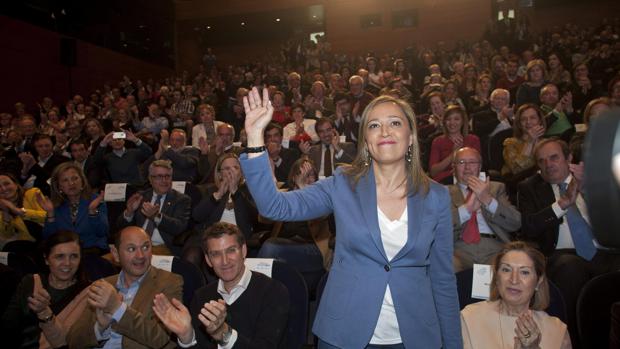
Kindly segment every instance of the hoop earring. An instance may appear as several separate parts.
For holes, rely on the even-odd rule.
[[[412,161],[413,154],[412,153],[412,145],[409,145],[409,146],[405,155],[405,160],[409,163],[413,162]]]

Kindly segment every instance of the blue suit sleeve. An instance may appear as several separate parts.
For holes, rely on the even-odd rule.
[[[443,348],[463,348],[460,324],[460,316],[456,280],[453,270],[453,231],[450,205],[451,205],[450,197],[445,187],[439,187],[436,194],[438,212],[439,216],[438,224],[435,229],[435,240],[431,248],[430,255],[430,275],[434,298],[442,336]]]
[[[273,180],[267,154],[266,152],[260,156],[249,160],[246,154],[241,154],[240,159],[241,166],[249,189],[261,215],[270,219],[278,221],[298,221],[314,219],[329,214],[334,210],[330,194],[334,189],[335,175],[315,183],[303,189],[284,193],[278,191]]]

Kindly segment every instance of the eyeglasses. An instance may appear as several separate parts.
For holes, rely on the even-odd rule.
[[[454,164],[458,166],[475,165],[481,164],[480,163],[480,161],[474,161],[459,160],[454,162]]]
[[[166,175],[151,175],[150,178],[154,180],[160,180],[158,181],[165,180],[169,180],[173,177],[172,176],[168,174]]]

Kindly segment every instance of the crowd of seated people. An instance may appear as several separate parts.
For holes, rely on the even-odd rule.
[[[365,56],[341,54],[323,38],[316,45],[285,46],[267,60],[227,66],[212,63],[164,80],[132,80],[125,75],[118,84],[107,84],[86,96],[76,95],[61,102],[42,96],[36,108],[17,101],[14,110],[0,112],[0,212],[0,247],[11,252],[11,242],[23,240],[38,243],[62,230],[77,233],[83,254],[108,255],[116,231],[135,225],[149,234],[154,253],[183,257],[205,270],[202,232],[217,222],[235,223],[246,240],[263,230],[269,230],[270,243],[286,241],[276,248],[309,249],[328,268],[330,237],[317,238],[318,230],[337,236],[328,216],[318,222],[285,222],[279,229],[260,219],[252,197],[245,186],[238,158],[245,148],[243,99],[253,87],[267,87],[274,107],[273,123],[264,131],[265,142],[279,190],[297,190],[337,171],[338,166],[354,161],[360,118],[367,104],[383,93],[406,100],[415,110],[423,166],[432,179],[452,187],[455,242],[462,252],[455,256],[455,267],[460,270],[479,262],[489,262],[504,242],[520,239],[531,241],[549,259],[546,278],[567,289],[568,328],[574,347],[578,347],[575,307],[581,286],[596,275],[620,268],[620,260],[595,248],[582,255],[565,216],[575,208],[586,209],[579,182],[583,177],[582,151],[588,124],[605,110],[620,106],[620,26],[617,22],[584,29],[572,24],[520,40],[492,43],[487,39],[470,45],[460,43],[452,49],[406,47],[387,53],[370,52]],[[128,183],[124,202],[104,202],[103,188],[114,183]],[[462,238],[474,217],[483,239]],[[510,211],[510,221],[496,227],[495,213]],[[580,271],[580,282],[566,280],[567,268]],[[475,245],[488,238],[495,240],[483,252]],[[475,180],[484,169],[492,180]],[[185,192],[173,186],[174,182],[185,182]]]

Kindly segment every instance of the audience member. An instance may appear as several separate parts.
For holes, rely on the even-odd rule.
[[[46,218],[46,212],[41,208],[36,199],[41,193],[38,188],[24,189],[13,175],[8,173],[0,174],[0,213],[3,217],[0,221],[0,250],[2,250],[6,244],[12,241],[32,241],[39,240],[41,234],[42,226]]]
[[[177,335],[180,347],[221,348],[281,348],[289,313],[290,302],[287,289],[279,282],[259,273],[250,271],[244,264],[247,252],[244,236],[234,224],[219,222],[205,231],[202,244],[206,261],[214,270],[219,279],[217,283],[214,282],[196,291],[189,310],[176,298],[171,298],[163,293],[155,296],[153,310],[162,323]]]
[[[70,231],[61,230],[45,239],[41,250],[48,270],[42,274],[27,274],[18,286],[6,310],[2,316],[3,345],[12,348],[61,348],[67,346],[66,335],[73,324],[79,322],[81,314],[87,304],[87,292],[88,282],[82,267],[80,241],[78,235]]]
[[[53,140],[49,135],[43,134],[37,134],[34,138],[33,144],[36,150],[36,157],[32,154],[27,152],[23,152],[19,154],[20,159],[22,163],[21,177],[24,182],[24,188],[38,187],[45,195],[50,195],[50,186],[48,182],[53,171],[58,165],[69,160],[68,158],[53,153]]]
[[[474,263],[481,264],[488,264],[491,258],[500,251],[503,244],[511,241],[513,233],[518,231],[521,225],[521,216],[519,212],[510,202],[503,183],[492,181],[487,177],[481,179],[482,158],[477,150],[465,147],[455,151],[453,158],[453,163],[457,183],[448,187],[452,202],[452,218],[455,242],[454,251],[454,271],[459,271],[472,268]]]
[[[95,151],[93,158],[96,165],[106,171],[110,182],[115,183],[128,183],[134,185],[141,186],[145,182],[140,170],[142,163],[151,156],[152,152],[151,148],[144,142],[138,138],[130,131],[127,130],[122,132],[110,132],[104,137]],[[136,147],[129,149],[125,148],[125,139],[135,143]],[[111,147],[111,152],[105,152],[109,144]]]
[[[174,238],[185,231],[188,225],[191,209],[191,199],[184,194],[172,189],[173,166],[170,160],[155,160],[148,166],[148,175],[151,188],[134,194],[127,201],[126,210],[117,218],[117,226],[121,228],[132,226],[140,227],[149,234],[151,247],[155,254],[166,255],[180,255],[180,250],[174,243]]]
[[[356,153],[356,148],[354,144],[349,142],[341,142],[333,120],[326,118],[321,118],[316,122],[315,127],[320,139],[320,143],[312,146],[306,143],[300,144],[300,148],[305,155],[317,165],[317,169],[319,178],[327,177],[331,176],[339,165],[352,163]]]
[[[447,108],[444,113],[442,125],[443,127],[443,135],[437,136],[432,142],[430,153],[429,164],[430,174],[434,180],[444,184],[451,184],[453,181],[452,176],[453,172],[452,161],[452,155],[454,151],[464,147],[470,147],[480,151],[480,142],[477,136],[473,134],[469,134],[469,123],[466,111],[458,106],[454,105]]]
[[[577,346],[576,305],[581,288],[593,277],[620,268],[620,261],[619,257],[600,248],[593,235],[589,223],[586,205],[583,195],[583,163],[572,165],[568,146],[563,140],[547,139],[538,143],[533,152],[540,172],[519,184],[518,197],[519,209],[522,214],[522,231],[523,237],[536,243],[539,249],[548,257],[547,272],[549,278],[561,289],[566,303],[568,324],[574,346]]]
[[[503,144],[503,151],[504,165],[502,169],[502,176],[505,178],[512,178],[516,176],[523,178],[521,175],[528,176],[530,170],[534,167],[536,163],[533,155],[534,147],[539,140],[543,138],[546,128],[545,118],[541,114],[540,109],[534,104],[527,103],[519,107],[516,113],[513,125],[513,137],[507,138]]]
[[[545,311],[549,303],[549,287],[545,269],[545,257],[536,249],[522,242],[517,241],[508,244],[494,257],[490,296],[489,300],[468,305],[461,312],[461,325],[464,348],[550,348],[571,349],[571,340],[566,326],[560,319],[548,315]]]
[[[94,347],[113,348],[172,348],[176,347],[168,331],[156,318],[153,308],[153,300],[157,294],[163,294],[168,297],[178,299],[182,296],[183,279],[178,275],[151,266],[152,251],[151,240],[148,233],[139,227],[132,226],[123,229],[116,236],[112,252],[114,258],[121,266],[120,274],[96,281],[89,286],[87,294],[88,305],[80,317],[80,320],[73,325],[67,335],[67,342],[70,348],[90,348]]]

